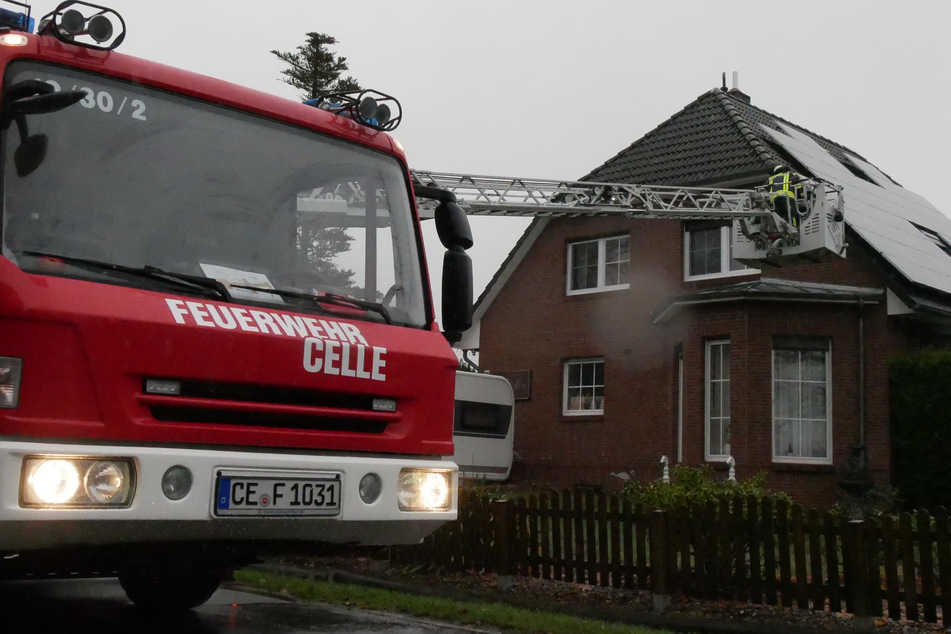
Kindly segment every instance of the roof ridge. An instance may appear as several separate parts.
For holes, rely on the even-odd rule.
[[[745,139],[749,142],[753,149],[768,166],[772,163],[776,162],[776,157],[762,141],[760,136],[755,133],[742,115],[735,106],[733,102],[735,98],[731,96],[728,92],[718,88],[709,91],[715,93],[724,109],[727,113]],[[747,104],[753,107],[752,104]]]

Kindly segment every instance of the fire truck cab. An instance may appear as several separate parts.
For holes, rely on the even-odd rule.
[[[437,222],[445,246],[443,328],[435,322],[412,180],[402,150],[388,133],[399,103],[380,108],[384,95],[354,95],[325,108],[293,102],[113,51],[125,36],[123,19],[111,9],[69,0],[36,22],[25,4],[0,12],[0,163],[3,199],[0,252],[0,578],[37,574],[116,574],[136,604],[189,608],[206,600],[231,569],[273,549],[416,542],[456,514],[457,467],[451,460],[455,358],[448,341],[468,327],[472,290],[468,224],[450,195],[439,200]]]

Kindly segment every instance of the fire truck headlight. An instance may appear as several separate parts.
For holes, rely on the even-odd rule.
[[[28,491],[34,494],[39,502],[47,504],[61,504],[69,502],[74,498],[79,488],[79,474],[75,466],[71,461],[59,459],[53,459],[39,462],[28,478]]]
[[[0,408],[11,409],[17,407],[19,396],[22,368],[22,359],[9,357],[0,357]]]
[[[134,491],[134,471],[131,459],[104,457],[63,457],[31,456],[24,459],[22,468],[20,506],[54,508],[59,507],[80,508],[127,507],[131,502]]]
[[[446,470],[412,469],[402,469],[399,477],[398,504],[401,511],[445,511],[450,509],[452,505],[452,471]]]
[[[119,465],[111,461],[101,461],[93,464],[87,469],[84,480],[85,491],[92,501],[101,504],[106,504],[123,490],[126,478]]]

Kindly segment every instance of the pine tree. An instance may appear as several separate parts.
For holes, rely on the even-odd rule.
[[[338,43],[335,38],[323,33],[309,32],[305,43],[299,46],[296,53],[274,51],[270,52],[288,65],[281,73],[284,77],[283,81],[289,85],[302,91],[301,96],[303,100],[312,99],[323,93],[332,92],[341,92],[360,89],[359,83],[351,75],[341,78],[341,74],[349,70],[346,58],[335,54],[327,48]]]

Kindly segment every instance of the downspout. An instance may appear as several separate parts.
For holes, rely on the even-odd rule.
[[[864,323],[864,300],[860,298],[858,302],[859,310],[858,333],[858,348],[859,412],[859,441],[857,449],[856,462],[857,472],[864,474],[866,469],[866,448],[865,444],[866,426],[866,395],[865,384]]]
[[[677,358],[677,379],[678,383],[677,394],[677,444],[676,448],[677,454],[677,464],[683,463],[683,409],[684,387],[684,354],[682,346],[678,349]]]
[[[859,309],[860,313],[859,318],[859,396],[860,400],[859,404],[860,424],[860,445],[864,451],[865,443],[865,427],[866,423],[865,416],[865,390],[864,371],[865,367],[864,352],[864,301],[859,298]]]

